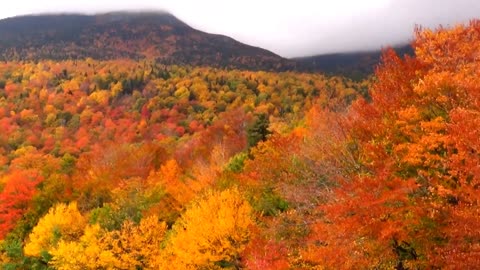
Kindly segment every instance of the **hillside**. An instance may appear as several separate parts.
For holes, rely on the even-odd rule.
[[[136,61],[127,59],[103,61],[88,60],[0,62],[0,204],[0,269],[196,269],[221,263],[239,266],[247,264],[238,259],[250,236],[254,213],[279,213],[287,209],[284,200],[275,191],[261,185],[252,189],[250,203],[244,199],[244,187],[239,185],[237,190],[215,191],[217,184],[226,188],[236,184],[235,174],[241,171],[250,150],[272,133],[278,134],[292,130],[302,122],[306,112],[314,106],[340,108],[356,99],[359,91],[368,87],[340,77],[326,77],[320,74],[304,74],[285,72],[246,71],[205,67],[166,66],[152,61]],[[212,232],[223,242],[208,245],[209,253],[228,253],[233,255],[219,255],[211,259],[207,256],[187,256],[195,250],[184,251],[188,258],[160,258],[159,247],[166,232],[171,233],[173,227],[182,228],[179,218],[186,213],[187,206],[212,191],[208,204],[213,204],[214,211],[240,214],[241,221],[231,221],[226,217],[200,211],[196,215],[204,215],[186,234],[178,234],[179,243],[167,249],[181,251],[183,243],[200,243],[202,237],[208,241]],[[189,258],[200,258],[201,262],[188,262]],[[82,237],[84,228],[92,238]],[[85,243],[76,242],[80,236]],[[201,236],[203,227],[206,238]]]
[[[0,60],[39,60],[43,59],[60,60],[92,58],[99,60],[109,60],[123,58],[135,60],[144,59],[155,59],[158,63],[197,66],[206,66],[254,70],[320,72],[332,75],[342,75],[357,79],[362,79],[372,74],[376,65],[380,62],[381,51],[331,54],[289,59],[283,58],[267,50],[247,45],[225,36],[206,33],[192,28],[171,14],[162,12],[152,13],[141,12],[137,13],[117,12],[90,16],[75,14],[23,16],[0,20]],[[410,46],[395,48],[400,55],[413,53]]]
[[[328,74],[344,75],[353,78],[363,78],[374,73],[374,69],[381,61],[382,50],[375,51],[361,52],[326,54],[304,57],[291,59],[296,62],[298,70],[311,71],[319,71]],[[401,56],[408,55],[413,55],[414,51],[410,45],[405,45],[392,48]]]
[[[155,58],[158,62],[166,64],[182,64],[250,69],[277,70],[288,69],[292,67],[292,62],[264,49],[246,45],[225,36],[205,33],[192,28],[168,13],[132,13],[118,12],[91,16],[74,14],[25,16],[9,18],[0,21],[0,59],[5,60],[30,60],[49,59],[58,60],[90,58],[101,60],[124,58],[134,59]]]
[[[328,269],[477,269],[480,264],[480,122],[480,21],[438,30],[418,29],[413,44],[414,56],[403,58],[393,50],[385,51],[372,79],[361,81],[318,73],[259,71],[232,68],[236,61],[226,57],[225,68],[185,65],[164,65],[179,51],[185,53],[196,48],[177,44],[201,34],[167,14],[134,14],[117,13],[91,17],[72,15],[21,18],[3,21],[3,42],[15,60],[15,44],[19,45],[18,61],[0,61],[0,269],[246,269],[251,270]],[[161,55],[161,33],[172,39],[170,56]],[[253,68],[263,69],[257,58],[246,56]],[[239,46],[252,53],[251,48],[224,38],[232,47]],[[210,59],[190,52],[188,61]],[[144,50],[156,36],[160,44],[149,50]],[[96,48],[79,46],[89,37]]]

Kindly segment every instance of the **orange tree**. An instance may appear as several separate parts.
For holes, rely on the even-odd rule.
[[[392,51],[385,51],[383,58],[383,63],[376,72],[377,80],[370,91],[372,101],[359,100],[354,103],[344,124],[349,130],[344,142],[356,152],[356,164],[360,164],[360,170],[351,170],[351,174],[343,179],[329,202],[319,207],[324,217],[312,226],[309,246],[304,253],[305,260],[326,266],[351,268],[386,267],[401,269],[412,267],[472,268],[479,264],[480,234],[476,228],[480,226],[479,203],[479,132],[480,63],[478,53],[480,46],[480,21],[473,21],[468,25],[447,29],[441,28],[436,31],[418,29],[413,44],[416,56],[402,59]]]

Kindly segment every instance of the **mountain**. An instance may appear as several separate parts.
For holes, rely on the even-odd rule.
[[[280,70],[291,69],[294,65],[292,61],[283,58],[267,50],[247,45],[226,36],[211,34],[194,29],[167,12],[117,12],[97,15],[62,14],[52,15],[33,15],[16,17],[0,20],[0,60],[79,59],[89,57],[96,59],[128,58],[132,59],[153,58],[162,63],[169,64],[184,64],[251,69]]]
[[[294,70],[308,72],[321,72],[334,75],[342,75],[354,78],[363,78],[371,74],[380,61],[381,51],[330,54],[291,59],[286,59],[267,50],[241,43],[227,36],[206,33],[193,28],[166,12],[114,12],[97,15],[63,14],[35,15],[21,16],[0,20],[0,60],[32,60],[51,59],[55,60],[92,58],[102,60],[123,58],[134,59],[153,58],[163,64],[171,64],[257,70],[270,70],[277,71]],[[409,45],[397,48],[399,54],[412,54],[413,51]]]
[[[363,78],[373,73],[376,66],[381,60],[382,50],[376,50],[378,51],[362,52],[340,53],[319,55],[292,59],[297,62],[297,69],[308,71],[312,70],[319,71],[329,74],[338,74],[354,78]],[[413,48],[409,45],[405,45],[392,48],[401,56],[414,54]]]

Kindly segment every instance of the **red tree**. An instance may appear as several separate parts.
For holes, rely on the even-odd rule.
[[[29,204],[36,191],[36,186],[44,179],[40,176],[27,175],[20,172],[14,172],[8,177],[4,188],[0,195],[0,239],[3,239],[10,230],[14,228],[16,223],[29,208]]]

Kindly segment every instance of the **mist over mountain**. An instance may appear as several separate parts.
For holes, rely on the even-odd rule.
[[[400,45],[413,39],[413,30],[416,24],[431,28],[460,24],[480,16],[480,2],[476,0],[424,0],[420,1],[410,0],[397,1],[393,0],[371,0],[359,1],[347,0],[325,1],[279,1],[275,2],[250,0],[234,1],[204,0],[199,1],[183,0],[164,0],[160,1],[146,0],[99,0],[69,1],[53,0],[43,1],[18,0],[4,2],[0,11],[0,18],[29,14],[49,12],[76,12],[90,14],[109,12],[113,10],[166,10],[191,26],[205,32],[225,35],[244,43],[267,49],[283,57],[289,58],[312,55],[375,50],[379,50],[383,47]]]

